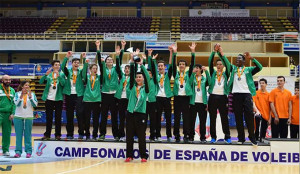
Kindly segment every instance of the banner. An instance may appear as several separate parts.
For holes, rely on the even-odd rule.
[[[0,64],[0,75],[4,75],[6,74],[12,76],[33,76],[34,74],[35,64]]]
[[[284,43],[283,47],[284,45],[284,51],[292,51],[299,52],[299,43]]]
[[[150,49],[157,50],[168,50],[168,46],[173,45],[171,44],[176,44],[173,42],[146,42],[146,50]]]
[[[143,33],[125,33],[124,35],[124,39],[128,41],[157,41],[157,34]]]
[[[283,140],[270,140],[271,148],[271,155],[272,157],[271,164],[292,164],[299,165],[299,140],[295,139],[294,141],[285,139]]]
[[[190,9],[189,12],[189,16],[192,17],[205,17],[203,16],[212,17],[248,17],[250,16],[250,12],[249,9]]]
[[[34,155],[37,157],[41,157],[64,158],[83,158],[106,159],[126,159],[126,143],[121,142],[92,142],[68,141],[70,142],[62,141],[48,141],[34,140]],[[133,153],[134,151],[134,158],[136,159],[140,157],[137,143],[135,143]],[[149,144],[147,144],[146,148],[149,149]]]
[[[158,160],[181,161],[186,161],[209,162],[233,162],[262,163],[270,163],[270,146],[260,146],[256,147],[249,145],[218,145],[206,144],[202,145],[196,144],[164,144],[150,143],[150,160]]]
[[[266,88],[268,92],[270,92],[275,88],[277,87],[277,76],[259,76],[258,79],[259,82],[259,79],[263,78],[267,80],[267,86]],[[293,94],[294,94],[295,86],[295,77],[291,76],[285,76],[285,83],[284,88],[288,90]],[[258,82],[258,86],[260,89],[260,85]]]
[[[104,36],[104,40],[111,41],[117,41],[124,40],[124,33],[105,33]]]
[[[181,38],[179,39],[185,41],[183,40],[192,41],[202,40],[202,35],[204,34],[196,33],[181,33],[180,36]]]
[[[4,75],[6,74],[12,76],[43,76],[51,66],[52,65],[46,64],[0,64],[0,75]]]

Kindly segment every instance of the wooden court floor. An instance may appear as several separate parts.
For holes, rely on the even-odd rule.
[[[112,174],[171,174],[197,174],[201,173],[206,174],[274,174],[299,174],[299,165],[285,165],[263,164],[230,163],[197,162],[181,162],[159,161],[149,161],[146,163],[141,163],[140,160],[135,160],[131,163],[126,163],[122,160],[82,159],[69,159],[57,161],[55,159],[51,161],[25,164],[20,163],[20,164],[5,165],[5,162],[0,162],[0,167],[4,169],[11,165],[11,171],[0,171],[0,174],[4,173],[15,174],[35,174],[33,173],[42,174],[61,174],[68,173],[77,174],[81,173],[86,174],[97,174],[101,173]],[[40,138],[37,134],[42,134],[44,131],[44,127],[38,127],[33,127],[33,134],[37,135],[32,138]],[[11,156],[14,156],[15,136],[12,136],[11,141]],[[62,128],[64,134],[66,128]],[[107,130],[109,135],[111,130]],[[24,152],[22,157],[24,159]],[[4,159],[1,157],[0,161]],[[0,136],[0,142],[2,141]]]

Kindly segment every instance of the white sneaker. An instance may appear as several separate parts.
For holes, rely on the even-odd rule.
[[[160,138],[159,136],[156,140],[156,142],[162,142],[161,136]]]
[[[126,141],[126,137],[121,137],[119,141],[124,142]]]
[[[9,152],[5,152],[4,154],[3,152],[3,156],[10,156],[10,153]]]

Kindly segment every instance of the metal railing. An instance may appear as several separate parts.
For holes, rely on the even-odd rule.
[[[0,10],[0,15],[1,13],[3,17],[68,17],[68,10]]]
[[[110,9],[94,9],[90,10],[84,9],[79,9],[75,11],[73,10],[0,10],[0,16],[5,17],[87,17],[87,12],[90,11],[92,17],[136,17],[139,10],[141,11],[141,16],[144,17],[173,17],[171,16],[188,17],[189,15],[189,9],[185,8],[186,9],[172,9],[171,12],[160,9],[125,9],[114,8]],[[299,17],[299,10],[289,9],[277,9],[276,11],[268,9],[249,9],[250,16],[276,17],[291,17],[294,15]]]
[[[189,33],[190,38],[196,38],[194,37],[202,38],[197,40],[210,41],[219,40],[241,41],[246,40],[251,41],[255,41],[259,40],[264,41],[278,41],[294,43],[299,41],[299,36],[297,32],[270,34],[243,34],[221,33]],[[83,40],[104,39],[104,33],[72,33],[74,34],[68,33],[55,33],[57,32],[49,33],[0,33],[0,40]],[[179,40],[182,38],[172,38],[172,33],[167,31],[163,33],[163,38],[158,37],[158,40]],[[167,35],[170,38],[166,38]]]

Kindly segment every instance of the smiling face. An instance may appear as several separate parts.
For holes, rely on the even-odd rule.
[[[72,68],[75,70],[77,70],[79,66],[80,62],[79,59],[75,59],[77,60],[73,60],[72,63]]]
[[[126,76],[129,76],[130,71],[130,67],[129,66],[125,66],[124,72]]]
[[[158,70],[160,74],[164,74],[165,73],[165,69],[166,67],[164,63],[158,63]]]
[[[92,75],[95,75],[96,74],[98,69],[97,64],[96,66],[95,64],[91,66],[90,69]]]
[[[105,61],[108,68],[109,66],[111,68],[113,65],[113,59],[111,57],[107,57]]]
[[[265,82],[266,81],[259,81],[259,83],[261,87],[261,89],[265,90],[267,85]]]
[[[2,84],[3,82],[4,86],[9,87],[11,83],[11,79],[10,76],[6,75],[5,74],[2,78]]]
[[[30,88],[29,82],[26,82],[22,88],[22,89],[26,89],[28,91]]]
[[[60,63],[59,62],[55,62],[53,66],[52,65],[53,70],[58,71],[59,71],[60,67]]]
[[[184,72],[186,68],[186,63],[184,62],[179,62],[179,68],[180,72]]]
[[[139,74],[136,74],[136,79],[135,77],[136,82],[139,86],[143,85],[144,81],[144,78],[142,74],[141,73],[137,73]]]
[[[236,66],[240,67],[244,66],[245,61],[243,57],[242,56],[238,56],[236,60]]]
[[[218,71],[222,71],[224,67],[224,66],[221,60],[219,60],[216,62],[216,66]]]

